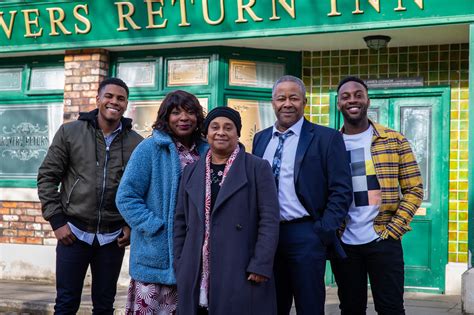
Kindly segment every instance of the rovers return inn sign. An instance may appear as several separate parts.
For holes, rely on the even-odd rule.
[[[0,0],[0,52],[8,52],[130,45],[140,45],[189,41],[196,41],[268,36],[274,36],[386,28],[441,24],[474,22],[474,0],[134,0],[124,1],[102,0],[56,0],[44,1],[22,0]]]

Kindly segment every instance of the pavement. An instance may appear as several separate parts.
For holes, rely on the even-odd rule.
[[[55,294],[55,289],[53,285],[49,284],[42,284],[37,282],[17,281],[10,281],[0,280],[0,315],[25,315],[29,314],[40,315],[48,315],[53,313]],[[415,293],[409,292],[405,294],[405,307],[407,315],[423,315],[462,314],[461,309],[461,299],[459,295],[438,295],[423,293]],[[327,287],[326,310],[326,315],[334,315],[339,314],[336,288]],[[125,314],[124,309],[126,301],[127,291],[127,287],[119,287],[115,305],[117,315]],[[90,299],[90,287],[86,286],[83,293],[81,307],[78,313],[80,315],[91,314],[92,307]],[[374,310],[372,299],[370,297],[367,314],[370,315],[376,314]],[[295,315],[296,313],[293,308],[291,315]]]

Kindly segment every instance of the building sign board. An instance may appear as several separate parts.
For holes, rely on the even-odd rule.
[[[469,22],[474,21],[474,1],[468,0],[279,0],[133,0],[124,1],[62,0],[38,1],[29,0],[20,3],[16,1],[0,1],[0,52],[8,52],[36,50],[66,49],[103,46],[140,45],[205,40],[232,39],[238,38],[319,33],[324,32],[343,31]]]

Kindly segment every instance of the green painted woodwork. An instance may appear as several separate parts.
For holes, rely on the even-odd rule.
[[[474,122],[474,110],[469,110],[469,121],[471,122],[469,125],[469,169],[470,170],[468,177],[468,223],[468,243],[469,259],[468,264],[469,268],[474,267],[473,261],[471,258],[474,251],[474,172],[471,170],[474,170]],[[474,104],[474,24],[470,24],[470,31],[469,54],[469,103],[470,105]]]
[[[9,58],[0,60],[0,70],[15,68],[21,69],[21,85],[19,90],[11,91],[0,91],[0,155],[2,162],[0,166],[0,187],[17,187],[32,188],[36,187],[37,170],[44,157],[55,130],[62,121],[63,90],[34,91],[30,90],[30,76],[32,68],[63,66],[63,56],[50,56],[48,57]]]
[[[77,0],[51,1],[26,1],[22,3],[11,1],[0,4],[0,52],[9,52],[120,46],[129,45],[141,45],[182,42],[290,35],[406,27],[470,22],[474,21],[474,2],[464,0],[402,0],[394,1],[292,0],[271,0],[263,1],[229,0],[215,1],[203,0],[147,0],[109,1]]]
[[[419,88],[370,90],[371,106],[369,110],[369,116],[375,119],[380,123],[405,134],[409,140],[416,155],[421,170],[425,188],[425,196],[421,208],[421,212],[427,211],[415,216],[411,224],[412,230],[403,237],[404,258],[405,262],[405,290],[443,293],[445,289],[445,267],[448,257],[448,175],[449,169],[450,87],[431,87],[429,88]],[[336,106],[336,93],[332,92],[330,97],[331,103],[331,110],[330,114],[332,126],[339,128],[343,123],[342,115],[338,113]]]

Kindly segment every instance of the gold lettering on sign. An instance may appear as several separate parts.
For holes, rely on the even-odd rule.
[[[148,29],[165,28],[168,20],[164,19],[163,23],[159,24],[158,25],[154,23],[154,16],[157,15],[162,18],[163,18],[163,7],[164,5],[163,0],[146,0],[147,5],[148,21],[148,25],[146,28]],[[161,8],[157,10],[153,10],[153,3],[157,3],[161,4]]]
[[[37,37],[42,36],[43,28],[39,26],[38,17],[40,14],[38,9],[25,9],[27,10],[22,10],[23,15],[24,13],[25,29],[25,33],[24,37]],[[31,26],[33,25],[40,28],[39,29],[36,33],[32,33]],[[30,14],[33,13],[37,16],[33,19],[31,19]]]
[[[360,0],[355,0],[355,3],[356,7],[354,11],[352,11],[352,14],[363,14],[364,12],[364,11],[360,9]]]
[[[63,9],[61,8],[46,8],[46,9],[49,13],[50,18],[51,32],[48,34],[51,36],[58,36],[59,34],[56,28],[57,26],[64,33],[62,34],[68,35],[73,34],[65,28],[63,24],[63,22],[65,18],[65,13]],[[56,11],[59,15],[56,19]]]
[[[380,0],[369,0],[369,2],[375,10],[379,13],[380,13]]]
[[[181,23],[177,25],[182,27],[184,26],[188,26],[192,25],[187,21],[186,0],[179,0],[180,4],[181,22]],[[172,0],[170,4],[175,5],[176,1],[177,0]],[[191,0],[191,3],[194,4],[194,0]]]
[[[244,10],[248,13],[255,22],[263,21],[263,19],[257,16],[251,8],[255,5],[256,0],[250,0],[247,4],[243,5],[243,0],[237,0],[238,19],[234,21],[237,23],[243,23],[248,22],[248,20],[244,18]]]
[[[291,0],[291,6],[285,1],[287,0],[278,0],[279,3],[292,18],[295,19],[295,5],[294,0]],[[281,17],[277,16],[276,7],[276,0],[272,0],[272,10],[273,14],[270,20],[279,20],[280,18]]]
[[[341,13],[337,11],[337,0],[331,0],[331,12],[326,15],[331,16],[340,16],[341,14]]]
[[[202,6],[204,21],[210,25],[216,25],[221,24],[225,17],[225,15],[224,0],[220,0],[220,15],[219,19],[215,20],[211,20],[209,16],[208,4],[208,0],[202,0]]]
[[[129,28],[125,26],[125,20],[129,23],[134,30],[139,30],[142,28],[136,24],[131,17],[134,13],[135,12],[135,8],[132,3],[126,2],[115,2],[115,6],[116,5],[118,10],[119,28],[117,28],[117,31],[127,31],[128,29]],[[124,6],[127,6],[128,10],[128,13],[124,14]]]
[[[87,16],[88,12],[88,5],[86,4],[84,5],[77,5],[74,9],[73,13],[75,18],[79,21],[83,23],[86,27],[84,29],[80,29],[77,24],[76,22],[75,27],[75,32],[78,34],[86,34],[90,32],[91,28],[91,22],[85,16],[81,15],[77,12],[81,9],[84,10],[84,11]]]
[[[5,14],[2,12],[0,12],[0,25],[3,29],[8,39],[10,39],[13,28],[15,17],[17,13],[17,11],[10,11],[10,22],[8,28],[7,26],[3,15]]]
[[[406,7],[403,6],[403,0],[398,0],[398,7],[393,10],[396,11],[406,11]],[[423,10],[424,6],[424,0],[413,0],[418,7]]]

